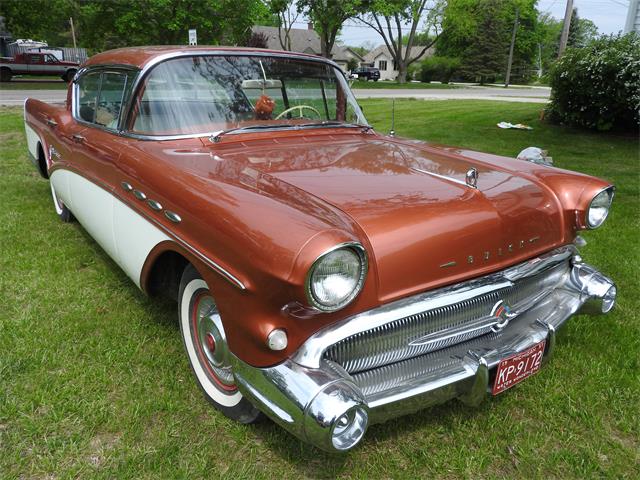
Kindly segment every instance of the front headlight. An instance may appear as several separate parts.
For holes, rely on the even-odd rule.
[[[607,218],[614,194],[613,187],[609,187],[598,193],[592,200],[587,211],[586,219],[586,223],[589,228],[594,229],[602,225]]]
[[[342,308],[352,301],[362,289],[367,271],[367,260],[364,248],[358,243],[340,245],[319,257],[314,263],[308,273],[306,288],[308,300],[313,307],[325,311],[333,311]]]

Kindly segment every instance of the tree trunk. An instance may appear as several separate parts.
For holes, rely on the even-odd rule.
[[[407,83],[407,66],[401,61],[397,61],[398,73],[396,80],[397,83],[401,83],[402,84]]]

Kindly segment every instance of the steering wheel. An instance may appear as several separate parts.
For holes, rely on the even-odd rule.
[[[282,117],[295,110],[299,110],[300,113],[299,118],[303,118],[303,113],[302,115],[303,110],[307,109],[310,110],[315,113],[318,117],[319,118],[321,118],[321,115],[318,110],[313,107],[306,105],[297,105],[286,109],[278,115],[277,115],[275,119],[277,120],[282,118]]]

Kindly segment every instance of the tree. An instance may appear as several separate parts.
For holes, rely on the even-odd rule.
[[[73,16],[79,44],[92,52],[124,46],[161,44],[186,44],[189,28],[197,28],[200,43],[210,44],[225,43],[245,43],[255,22],[266,16],[267,8],[261,0],[244,0],[240,2],[233,0],[111,0],[107,1],[97,0],[72,1],[68,0],[3,0],[0,4],[0,15],[6,16],[8,29],[17,37],[47,40],[51,45],[70,46],[68,18]]]
[[[296,0],[268,0],[267,3],[272,14],[276,16],[277,20],[279,42],[282,49],[288,51],[292,50],[290,31],[300,15],[300,11],[292,7]]]
[[[320,38],[321,48],[321,55],[327,58],[331,58],[331,52],[335,43],[338,33],[346,20],[353,17],[361,11],[366,6],[366,0],[298,0],[297,5],[300,12],[304,13],[307,18],[313,23],[314,27]]]
[[[508,42],[507,25],[503,16],[500,15],[500,0],[482,0],[477,3],[475,14],[478,20],[478,25],[470,39],[470,45],[464,52],[461,72],[468,77],[478,80],[482,84],[489,79],[494,78],[504,71],[506,60],[505,46]]]
[[[598,27],[590,20],[579,17],[577,8],[574,8],[570,24],[567,46],[577,48],[582,48],[598,37]]]
[[[397,83],[406,83],[408,67],[423,56],[428,49],[435,44],[439,36],[444,4],[444,0],[373,0],[370,12],[360,17],[360,21],[373,28],[382,38],[398,70]],[[427,40],[417,54],[413,54],[413,47],[420,27],[422,30],[422,34],[426,34]],[[409,33],[406,37],[406,44],[403,40],[403,25],[409,25]]]
[[[268,39],[267,35],[261,32],[252,32],[246,43],[246,46],[252,48],[268,48]]]
[[[444,15],[441,35],[436,45],[437,55],[461,59],[467,66],[475,52],[482,53],[477,45],[480,40],[481,44],[492,43],[496,59],[504,60],[503,67],[495,69],[496,75],[504,73],[506,69],[506,55],[509,49],[510,37],[514,23],[516,8],[519,12],[518,28],[514,50],[512,77],[526,78],[533,70],[538,58],[538,46],[542,40],[535,0],[495,0],[489,7],[495,16],[493,20],[487,20],[484,10],[488,5],[485,0],[448,0]],[[487,39],[483,37],[483,22],[488,22],[497,30],[495,34],[505,43],[501,47],[497,42],[497,38]]]

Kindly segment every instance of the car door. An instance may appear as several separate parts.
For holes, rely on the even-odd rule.
[[[73,103],[73,111],[74,125],[70,126],[67,137],[71,145],[72,153],[66,169],[59,175],[51,175],[57,191],[59,182],[63,189],[65,184],[70,197],[65,200],[74,215],[83,226],[111,257],[118,262],[118,253],[113,233],[114,187],[117,181],[116,166],[120,154],[118,144],[121,138],[118,134],[119,115],[128,77],[126,71],[95,70],[83,74],[74,86]]]

